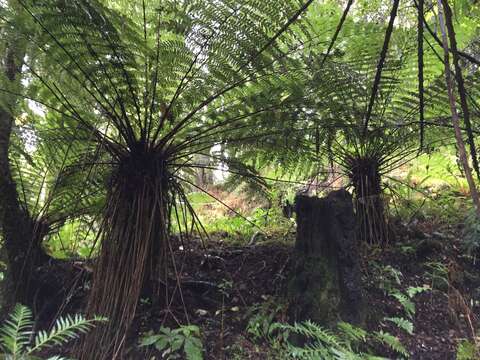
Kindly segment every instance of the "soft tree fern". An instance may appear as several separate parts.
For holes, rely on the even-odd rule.
[[[146,1],[127,4],[91,0],[75,1],[19,1],[23,10],[29,14],[41,31],[37,39],[27,32],[23,35],[38,47],[40,67],[29,66],[29,74],[40,90],[33,97],[50,114],[55,113],[59,121],[58,131],[69,144],[79,139],[88,144],[82,150],[84,155],[68,168],[68,178],[83,178],[90,191],[106,192],[99,237],[101,246],[88,306],[88,314],[104,314],[110,320],[106,328],[90,334],[79,354],[82,358],[110,358],[114,354],[121,354],[142,290],[148,282],[156,284],[155,294],[165,293],[159,284],[167,282],[170,269],[175,267],[169,235],[173,221],[185,240],[193,230],[203,232],[184,192],[185,187],[195,186],[189,179],[190,170],[200,165],[194,162],[196,153],[211,156],[211,148],[219,143],[229,144],[265,135],[251,119],[287,106],[289,97],[279,91],[290,77],[292,66],[291,56],[299,47],[297,34],[308,41],[307,26],[298,19],[313,1],[201,1]],[[254,177],[252,169],[231,158],[213,156],[213,162],[227,162],[230,170]],[[244,104],[271,94],[282,94],[269,102],[246,112]],[[105,174],[100,182],[91,181],[99,174]]]

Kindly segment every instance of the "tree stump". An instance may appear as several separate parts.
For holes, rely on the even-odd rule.
[[[297,235],[295,249],[295,262],[289,285],[291,304],[290,312],[293,321],[311,320],[321,325],[328,326],[332,325],[340,319],[358,325],[362,324],[364,319],[363,309],[360,260],[356,231],[356,221],[353,209],[352,197],[345,189],[330,192],[327,197],[321,198],[298,195],[295,200],[295,209],[297,220]]]

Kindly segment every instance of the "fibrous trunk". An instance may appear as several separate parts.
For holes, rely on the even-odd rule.
[[[388,226],[385,212],[385,208],[378,162],[375,159],[367,157],[360,157],[354,159],[350,165],[350,177],[353,185],[356,198],[356,209],[359,228],[359,235],[361,240],[373,244],[380,244],[388,242]]]
[[[108,197],[102,232],[101,252],[96,265],[94,278],[87,311],[90,316],[100,315],[108,318],[107,325],[99,327],[89,334],[78,349],[78,356],[82,359],[103,359],[124,358],[122,353],[143,287],[147,282],[159,279],[165,272],[165,256],[167,251],[168,237],[169,202],[168,195],[168,176],[165,163],[159,155],[141,151],[137,153],[132,153],[120,162],[120,166],[112,179],[112,184]]]

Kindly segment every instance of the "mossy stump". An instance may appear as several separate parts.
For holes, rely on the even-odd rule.
[[[359,252],[356,233],[356,221],[353,209],[352,197],[345,189],[331,192],[328,196],[321,198],[298,195],[295,200],[295,209],[297,220],[297,231],[294,266],[289,283],[290,298],[291,302],[290,313],[293,321],[299,321],[310,320],[325,326],[330,326],[341,320],[361,325],[364,319],[363,303]]]

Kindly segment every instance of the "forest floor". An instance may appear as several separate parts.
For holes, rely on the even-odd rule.
[[[411,359],[455,359],[456,350],[459,342],[472,337],[471,323],[476,328],[476,320],[480,314],[478,303],[480,285],[479,266],[475,267],[471,258],[463,257],[460,250],[460,229],[445,225],[441,226],[415,221],[407,225],[397,225],[395,233],[396,241],[383,248],[368,246],[363,249],[362,268],[368,316],[366,326],[368,331],[383,330],[397,336],[411,354]],[[168,311],[171,316],[165,316],[165,310],[157,311],[146,302],[142,308],[138,324],[140,332],[158,329],[160,325],[174,327],[173,318],[180,322],[188,322],[198,325],[201,330],[206,359],[276,359],[267,341],[258,336],[249,326],[252,316],[263,311],[265,321],[286,321],[287,306],[284,301],[293,251],[292,245],[269,243],[261,243],[251,246],[231,246],[219,236],[204,249],[177,250],[176,261],[182,283],[182,297]],[[407,310],[392,293],[408,294],[409,290],[421,287],[429,289],[411,297],[416,308]],[[409,334],[384,319],[388,317],[407,317],[409,312],[413,326],[413,334]],[[372,347],[376,355],[399,358],[390,351],[377,345]]]

